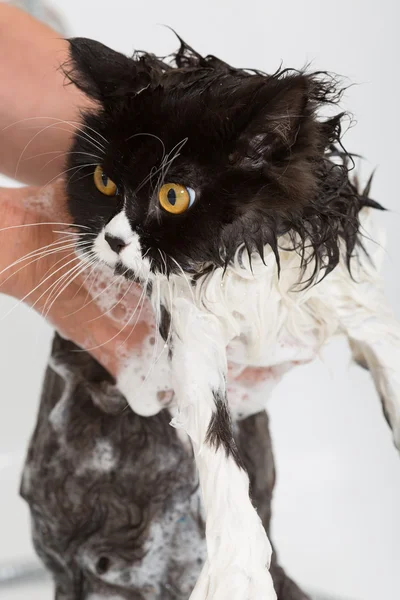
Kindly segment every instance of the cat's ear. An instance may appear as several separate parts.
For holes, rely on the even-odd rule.
[[[276,80],[272,77],[263,81],[256,89],[248,90],[248,97],[243,103],[243,108],[236,115],[238,126],[236,135],[235,148],[232,158],[247,166],[260,167],[266,162],[278,156],[282,157],[286,154],[291,152],[298,139],[300,129],[310,120],[311,114],[308,92],[309,88],[309,81],[306,76],[299,75]]]
[[[73,38],[69,40],[70,46],[70,61],[64,67],[64,71],[69,80],[73,82],[76,86],[92,98],[106,104],[108,100],[123,93],[127,90],[132,91],[138,91],[147,85],[150,80],[149,75],[142,69],[138,69],[137,63],[133,60],[120,53],[113,50],[97,41],[85,38]]]

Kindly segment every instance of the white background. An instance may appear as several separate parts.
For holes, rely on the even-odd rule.
[[[273,536],[283,565],[306,588],[356,600],[397,600],[400,596],[400,464],[368,374],[351,365],[346,344],[337,340],[326,350],[322,361],[290,373],[272,398],[270,409],[278,472],[278,482],[274,504]],[[52,4],[65,18],[70,34],[96,38],[128,54],[135,48],[166,54],[178,45],[172,33],[158,24],[170,25],[201,53],[212,53],[236,65],[275,71],[282,60],[286,66],[299,67],[312,60],[312,68],[335,71],[357,84],[348,90],[343,105],[355,115],[358,124],[344,137],[347,148],[369,158],[362,166],[361,176],[364,182],[373,168],[377,166],[372,195],[392,210],[381,218],[388,232],[388,250],[385,271],[388,295],[400,318],[400,254],[398,242],[400,228],[398,183],[399,169],[399,88],[397,62],[400,55],[398,38],[399,12],[396,0],[304,0],[268,1],[262,0],[143,1],[113,0],[53,0]],[[34,424],[40,388],[51,336],[48,326],[24,307],[18,307],[0,323],[0,560],[32,557],[26,508],[16,494],[22,457]],[[0,320],[15,302],[0,296]],[[0,597],[9,599],[11,594],[0,590]],[[51,597],[49,592],[37,596],[44,600]]]

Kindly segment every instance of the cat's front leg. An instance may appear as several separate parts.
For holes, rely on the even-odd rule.
[[[193,444],[206,516],[206,531],[208,559],[197,584],[191,596],[191,600],[274,600],[276,596],[269,570],[272,549],[265,531],[249,496],[249,481],[234,441],[226,395],[226,343],[220,322],[216,317],[200,310],[187,300],[180,298],[175,301],[172,312],[170,344],[172,379],[178,405],[178,415],[173,424],[184,429],[189,435]]]
[[[336,313],[341,331],[346,334],[349,341],[353,356],[357,363],[370,371],[377,391],[382,403],[383,412],[392,431],[395,446],[400,450],[400,324],[389,304],[384,291],[383,282],[372,260],[365,260],[352,280],[343,269],[333,281],[331,287],[328,291],[333,311]]]

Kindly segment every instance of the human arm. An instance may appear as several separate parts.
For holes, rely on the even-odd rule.
[[[50,208],[43,204],[43,193],[40,189],[29,187],[14,189],[0,188],[0,213],[1,217],[0,234],[0,292],[24,302],[46,317],[61,334],[83,348],[90,348],[92,354],[112,375],[117,376],[122,358],[121,347],[124,355],[137,351],[148,336],[152,325],[144,316],[133,329],[129,324],[125,328],[124,316],[120,314],[117,303],[122,294],[116,295],[115,307],[106,314],[96,301],[91,301],[85,281],[88,271],[84,270],[66,286],[53,302],[63,285],[56,287],[55,282],[66,274],[68,270],[83,263],[73,254],[69,232],[65,243],[66,236],[56,232],[71,231],[64,223],[68,223],[62,181],[47,189],[47,200],[51,199]],[[138,294],[134,289],[124,298],[134,309]],[[69,280],[65,278],[60,282],[65,285]],[[27,259],[20,261],[28,255]]]
[[[93,103],[73,85],[65,85],[65,77],[59,67],[68,60],[69,43],[60,37],[55,31],[15,7],[0,3],[0,111],[0,172],[26,183],[38,185],[45,184],[62,172],[66,153],[70,145],[73,134],[79,122],[81,109],[92,107]]]
[[[28,188],[17,190],[0,189],[0,246],[2,250],[0,261],[0,290],[39,309],[44,308],[47,313],[46,294],[40,297],[44,290],[39,281],[53,268],[60,268],[60,254],[53,253],[32,262],[19,262],[17,267],[11,266],[29,252],[34,252],[56,241],[54,231],[65,226],[46,225],[30,226],[35,223],[64,223],[68,221],[62,184],[47,187],[48,182],[57,177],[63,170],[65,155],[69,148],[73,134],[79,126],[81,109],[93,107],[93,102],[72,85],[67,86],[59,66],[68,60],[68,42],[60,38],[57,33],[16,8],[0,3],[0,50],[4,58],[0,63],[0,171],[27,183],[45,186],[43,190]],[[78,276],[57,298],[47,316],[56,328],[83,348],[102,345],[90,352],[115,376],[119,367],[115,351],[120,344],[122,335],[129,334],[129,348],[138,348],[149,332],[151,325],[142,320],[137,324],[133,333],[127,328],[119,335],[120,324],[106,315],[100,318],[100,308],[94,301],[79,310],[79,303],[83,301],[82,289],[76,294],[81,282]],[[52,194],[52,201],[44,205],[41,198],[53,189],[57,190]],[[64,274],[61,269],[55,275]],[[67,315],[73,311],[73,318]],[[88,338],[94,341],[88,345]],[[71,303],[75,308],[71,312]]]

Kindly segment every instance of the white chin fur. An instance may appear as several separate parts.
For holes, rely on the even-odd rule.
[[[150,260],[142,257],[142,251],[138,234],[132,230],[130,223],[123,210],[114,217],[98,235],[95,240],[93,250],[100,261],[113,268],[119,263],[122,263],[123,267],[132,270],[139,279],[145,280],[150,276]],[[105,238],[106,233],[114,237],[120,238],[126,245],[119,255],[111,249]]]
[[[150,260],[142,257],[141,247],[138,234],[134,233],[128,245],[124,248],[120,254],[120,259],[124,267],[126,267],[134,271],[137,276],[142,279],[146,279],[150,273]]]

